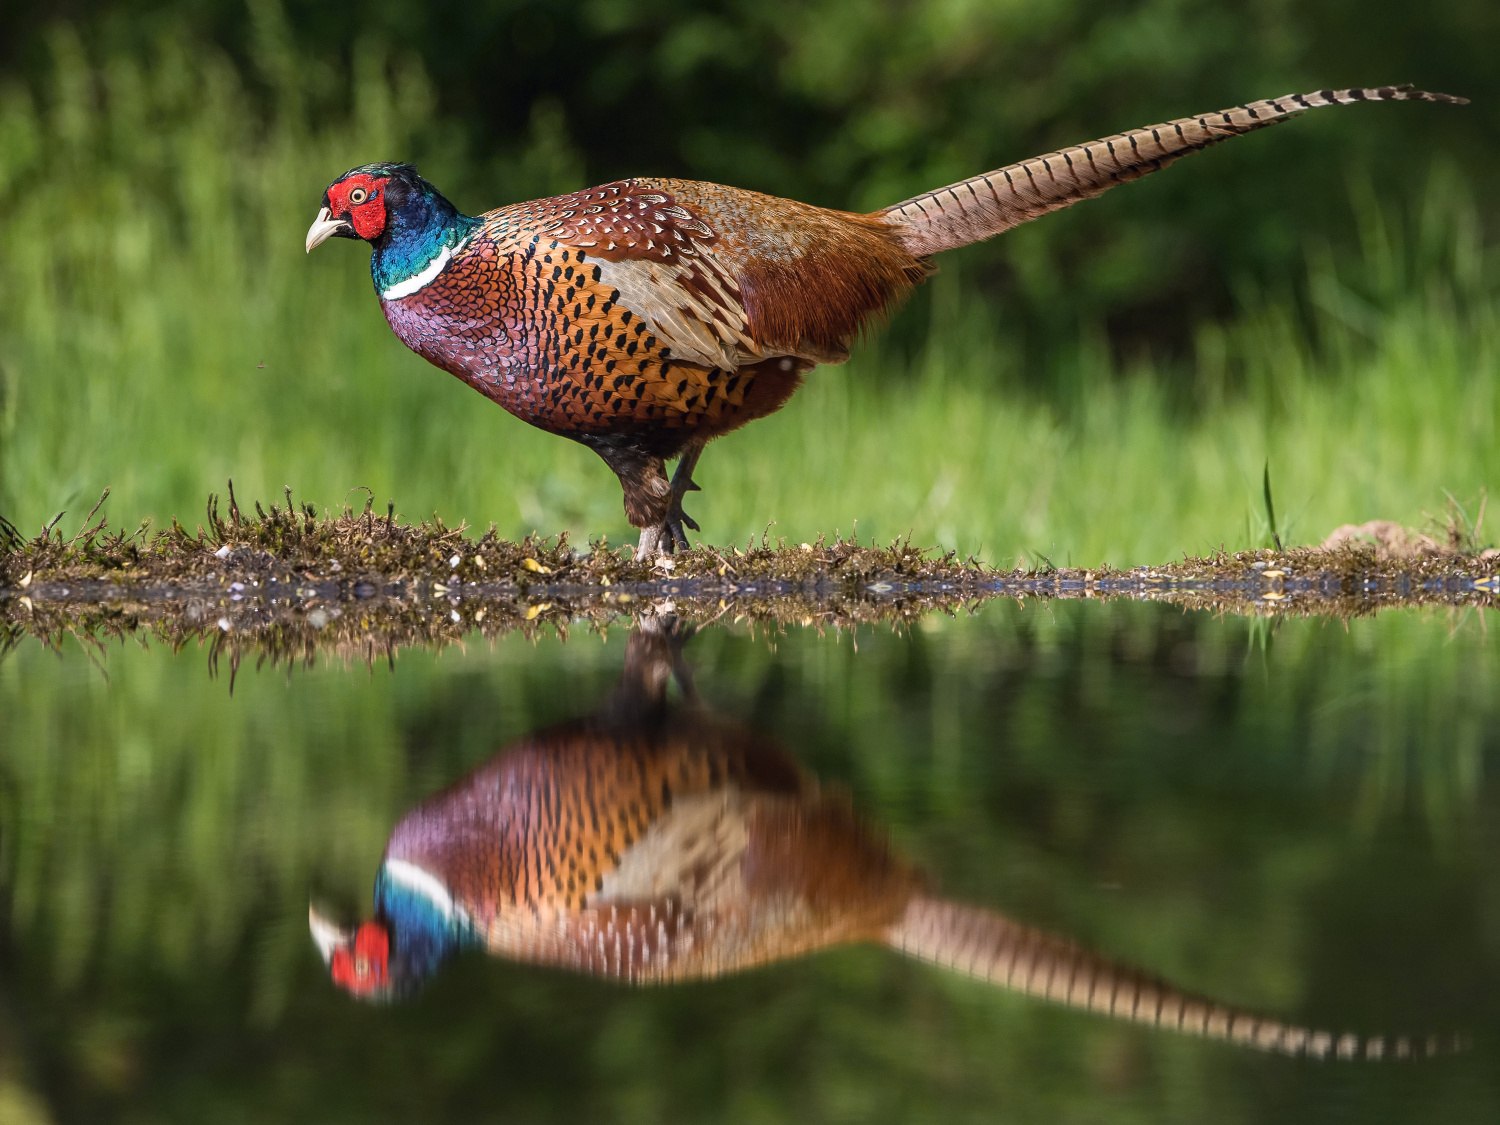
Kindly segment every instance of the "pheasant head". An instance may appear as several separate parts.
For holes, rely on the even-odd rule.
[[[468,915],[435,876],[407,861],[387,859],[376,882],[376,916],[350,929],[340,925],[309,906],[310,931],[334,983],[360,999],[378,1002],[404,998],[416,992],[453,952],[478,940],[476,930]]]
[[[352,995],[363,999],[376,1000],[390,999],[395,994],[391,983],[390,932],[386,925],[376,920],[367,921],[352,929],[344,929],[323,916],[314,908],[310,908],[309,922],[313,937],[322,954],[333,981]]]
[[[339,177],[325,191],[319,214],[308,230],[305,244],[307,252],[332,237],[359,238],[373,245],[372,273],[377,291],[386,301],[408,295],[426,285],[450,262],[452,253],[481,222],[462,214],[431,184],[419,176],[413,165],[394,163],[360,165]]]

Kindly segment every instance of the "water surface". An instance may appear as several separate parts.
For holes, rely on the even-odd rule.
[[[1500,725],[1493,615],[1481,610],[1405,609],[1353,620],[1245,620],[1147,604],[1026,601],[854,632],[716,625],[700,629],[681,650],[690,681],[668,695],[774,746],[946,897],[1038,927],[1208,998],[1287,1022],[1363,1034],[1463,1031],[1475,1040],[1468,1054],[1418,1062],[1322,1062],[1271,1055],[1065,1009],[869,946],[838,948],[707,981],[640,987],[472,954],[455,956],[407,1003],[364,1005],[334,986],[307,931],[310,894],[350,920],[369,915],[371,887],[391,830],[413,806],[539,732],[595,713],[617,694],[632,624],[398,650],[390,661],[327,654],[288,665],[241,652],[231,691],[225,651],[136,640],[20,642],[0,664],[0,1121],[494,1120],[1089,1120],[1490,1121],[1500,1116],[1496,1055],[1500,880],[1494,869]]]

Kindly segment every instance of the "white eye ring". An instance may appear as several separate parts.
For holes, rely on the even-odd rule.
[[[367,191],[362,188],[355,188],[350,192],[349,199],[352,204],[357,205],[364,203],[368,197]]]

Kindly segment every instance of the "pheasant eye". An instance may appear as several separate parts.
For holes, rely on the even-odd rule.
[[[366,201],[368,197],[368,192],[362,188],[354,188],[349,195],[349,199],[352,204],[359,205]]]

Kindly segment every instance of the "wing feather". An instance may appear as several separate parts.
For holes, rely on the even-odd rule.
[[[647,322],[673,358],[708,368],[730,371],[788,355],[816,363],[841,362],[855,333],[868,319],[894,302],[927,274],[927,266],[898,246],[894,229],[882,221],[716,185],[674,180],[627,180],[556,198],[540,226],[541,235],[584,251],[599,269],[599,280],[617,290],[624,305]]]

